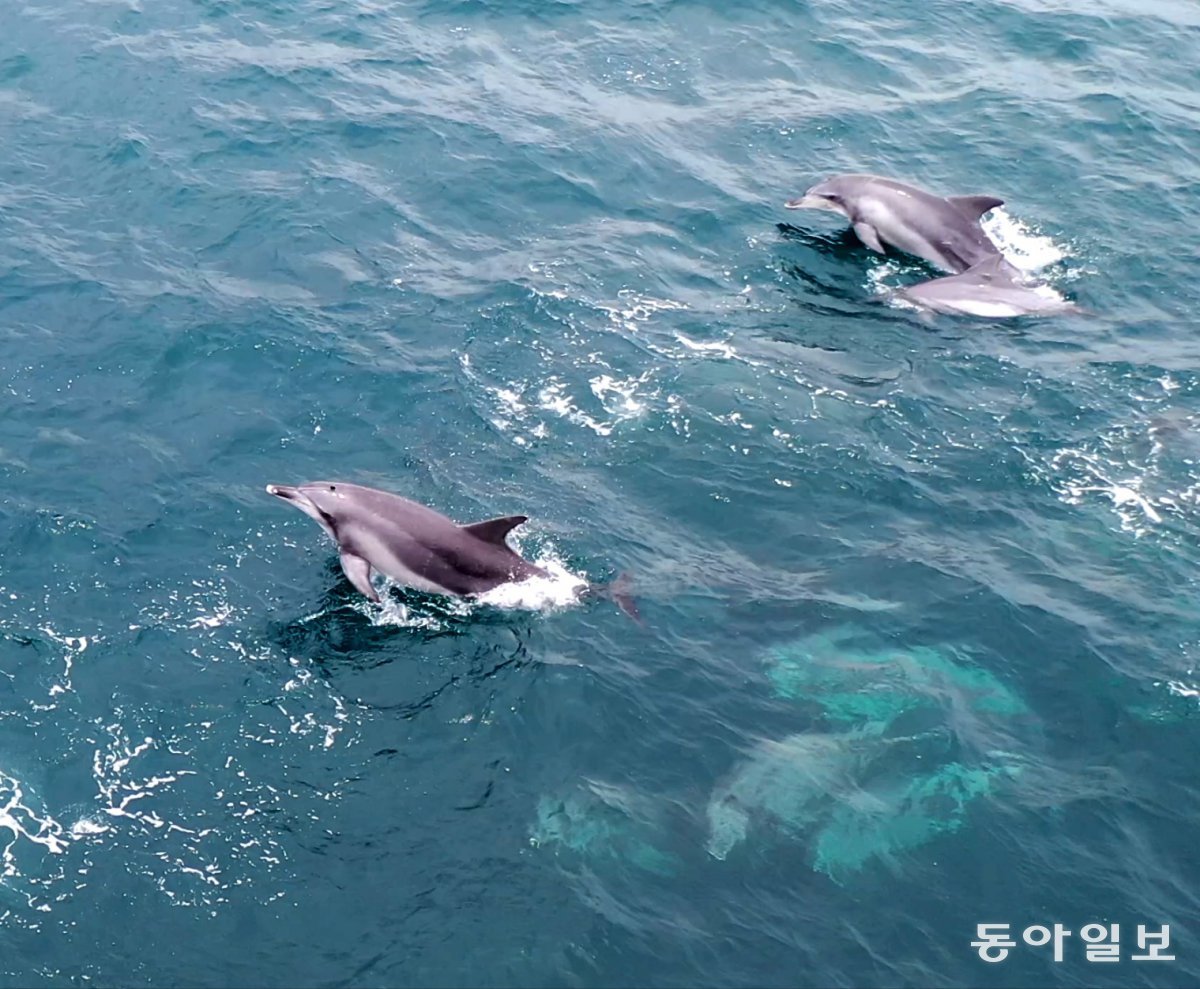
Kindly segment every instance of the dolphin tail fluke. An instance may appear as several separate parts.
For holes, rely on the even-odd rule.
[[[639,624],[644,624],[632,595],[632,580],[627,572],[621,572],[608,586],[608,594],[623,612]]]
[[[588,597],[597,596],[612,600],[623,612],[640,625],[644,624],[632,595],[632,580],[627,572],[622,572],[613,580],[607,584],[591,586],[586,593]]]

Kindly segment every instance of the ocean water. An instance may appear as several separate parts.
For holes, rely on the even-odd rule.
[[[1200,672],[1200,336],[1196,230],[1200,219],[1200,8],[1183,0],[805,2],[381,0],[12,0],[0,6],[0,984],[161,986],[1184,986],[1200,982]],[[931,274],[919,260],[870,254],[829,214],[784,212],[783,201],[836,171],[880,171],[943,192],[1002,196],[987,225],[1010,256],[1089,313],[1007,321],[925,317],[892,304],[888,290]],[[321,477],[362,482],[419,499],[462,521],[524,512],[519,547],[556,576],[482,602],[450,602],[393,588],[378,607],[354,593],[319,527],[262,489]],[[643,623],[574,590],[624,572],[632,577]],[[1009,923],[1018,943],[1003,962],[985,963],[972,945],[979,923]],[[1088,962],[1079,931],[1119,923],[1121,962]],[[1172,960],[1134,961],[1137,928],[1170,924]],[[1069,929],[1061,954],[1021,941],[1027,926]]]

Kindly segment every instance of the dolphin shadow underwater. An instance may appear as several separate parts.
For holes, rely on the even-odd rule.
[[[819,209],[837,213],[849,219],[854,237],[875,253],[888,254],[888,247],[921,258],[945,272],[946,276],[903,287],[895,295],[910,304],[934,312],[995,318],[1084,311],[1046,286],[1031,282],[1008,261],[980,225],[981,216],[1005,202],[996,196],[978,195],[942,197],[905,183],[874,175],[844,173],[813,185],[804,196],[784,203],[787,209]],[[819,239],[808,239],[810,246],[822,244]]]
[[[529,518],[523,515],[500,517],[461,526],[435,510],[395,494],[343,481],[322,481],[293,486],[267,484],[267,493],[288,502],[315,520],[337,545],[342,570],[353,586],[371,601],[378,603],[382,600],[371,579],[375,571],[406,587],[432,594],[463,598],[479,596],[506,584],[515,584],[536,578],[551,579],[550,572],[522,558],[508,545],[506,535]],[[635,621],[642,621],[629,592],[629,579],[624,573],[606,585],[584,585],[578,597],[608,597]]]

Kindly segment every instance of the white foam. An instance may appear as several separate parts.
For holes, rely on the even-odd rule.
[[[637,332],[639,323],[647,322],[659,311],[679,311],[688,309],[687,304],[667,299],[662,299],[640,294],[630,289],[624,289],[618,292],[618,304],[596,303],[596,308],[608,314],[610,320],[614,325],[631,332]]]
[[[72,838],[76,839],[103,834],[113,830],[110,826],[97,819],[84,817],[77,821],[71,826],[70,833]]]
[[[714,352],[727,359],[733,359],[737,357],[737,350],[726,342],[720,341],[707,342],[694,340],[676,331],[675,336],[677,340],[690,350],[702,352]]]
[[[403,628],[440,630],[446,627],[446,617],[463,617],[471,614],[471,601],[447,597],[442,608],[443,615],[415,611],[389,593],[388,589],[401,587],[392,581],[385,579],[380,601],[376,604],[363,598],[354,608],[367,617],[371,624],[380,627],[386,626]]]
[[[1029,273],[1037,272],[1063,259],[1068,253],[1066,249],[1047,236],[1035,232],[1022,221],[1010,215],[1001,207],[992,211],[980,222],[985,231],[1009,261],[1024,272]]]
[[[575,424],[585,426],[600,436],[610,436],[616,423],[599,421],[579,407],[563,380],[553,379],[538,392],[538,405],[542,410],[551,412]]]
[[[646,411],[647,405],[637,397],[638,388],[646,384],[653,372],[646,372],[641,375],[622,379],[608,374],[602,374],[592,378],[589,383],[591,390],[604,406],[606,411],[612,416],[615,423],[640,416]]]
[[[21,839],[41,846],[52,853],[59,854],[65,851],[67,844],[62,826],[49,815],[40,816],[25,804],[25,795],[21,782],[0,770],[0,829],[5,829],[11,833],[11,839],[0,845],[0,880],[17,876],[21,874],[17,863],[16,848]]]
[[[567,607],[577,602],[583,589],[588,585],[586,579],[570,572],[563,563],[554,556],[552,548],[546,547],[540,557],[535,561],[536,565],[547,571],[547,577],[534,577],[520,582],[504,584],[478,597],[480,603],[505,609],[544,610]]]
[[[920,308],[902,297],[894,297],[892,288],[886,281],[901,271],[901,266],[895,261],[889,259],[868,269],[866,278],[868,290],[874,295],[884,297],[894,304],[902,307],[915,309]]]
[[[62,681],[51,686],[49,692],[51,697],[73,690],[72,679],[72,674],[75,658],[81,655],[90,645],[94,645],[102,639],[97,636],[78,636],[62,635],[47,624],[39,628],[45,635],[55,642],[64,647],[64,671]]]
[[[1125,477],[1117,481],[1109,473],[1112,469],[1128,468],[1128,465],[1108,461],[1089,451],[1069,448],[1059,451],[1050,462],[1057,473],[1067,474],[1056,483],[1060,497],[1066,504],[1081,505],[1087,495],[1096,494],[1107,497],[1116,510],[1122,528],[1137,535],[1145,534],[1147,522],[1160,524],[1162,517],[1154,505],[1140,491],[1144,477]]]
[[[1178,681],[1168,681],[1166,685],[1169,693],[1178,696],[1188,698],[1200,698],[1200,690],[1196,686]]]
[[[1141,537],[1170,516],[1189,525],[1194,523],[1196,506],[1200,504],[1200,481],[1196,478],[1191,461],[1186,461],[1189,476],[1182,479],[1165,472],[1161,459],[1166,449],[1156,424],[1132,426],[1117,426],[1084,447],[1066,447],[1054,454],[1043,467],[1031,459],[1034,469],[1042,475],[1065,503],[1078,506],[1097,495],[1110,503],[1125,531]]]

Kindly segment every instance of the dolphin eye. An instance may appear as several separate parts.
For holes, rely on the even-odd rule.
[[[834,193],[825,194],[825,198],[829,201],[840,205],[842,200],[838,194]]]
[[[330,485],[330,491],[336,491],[336,486],[334,485]]]

